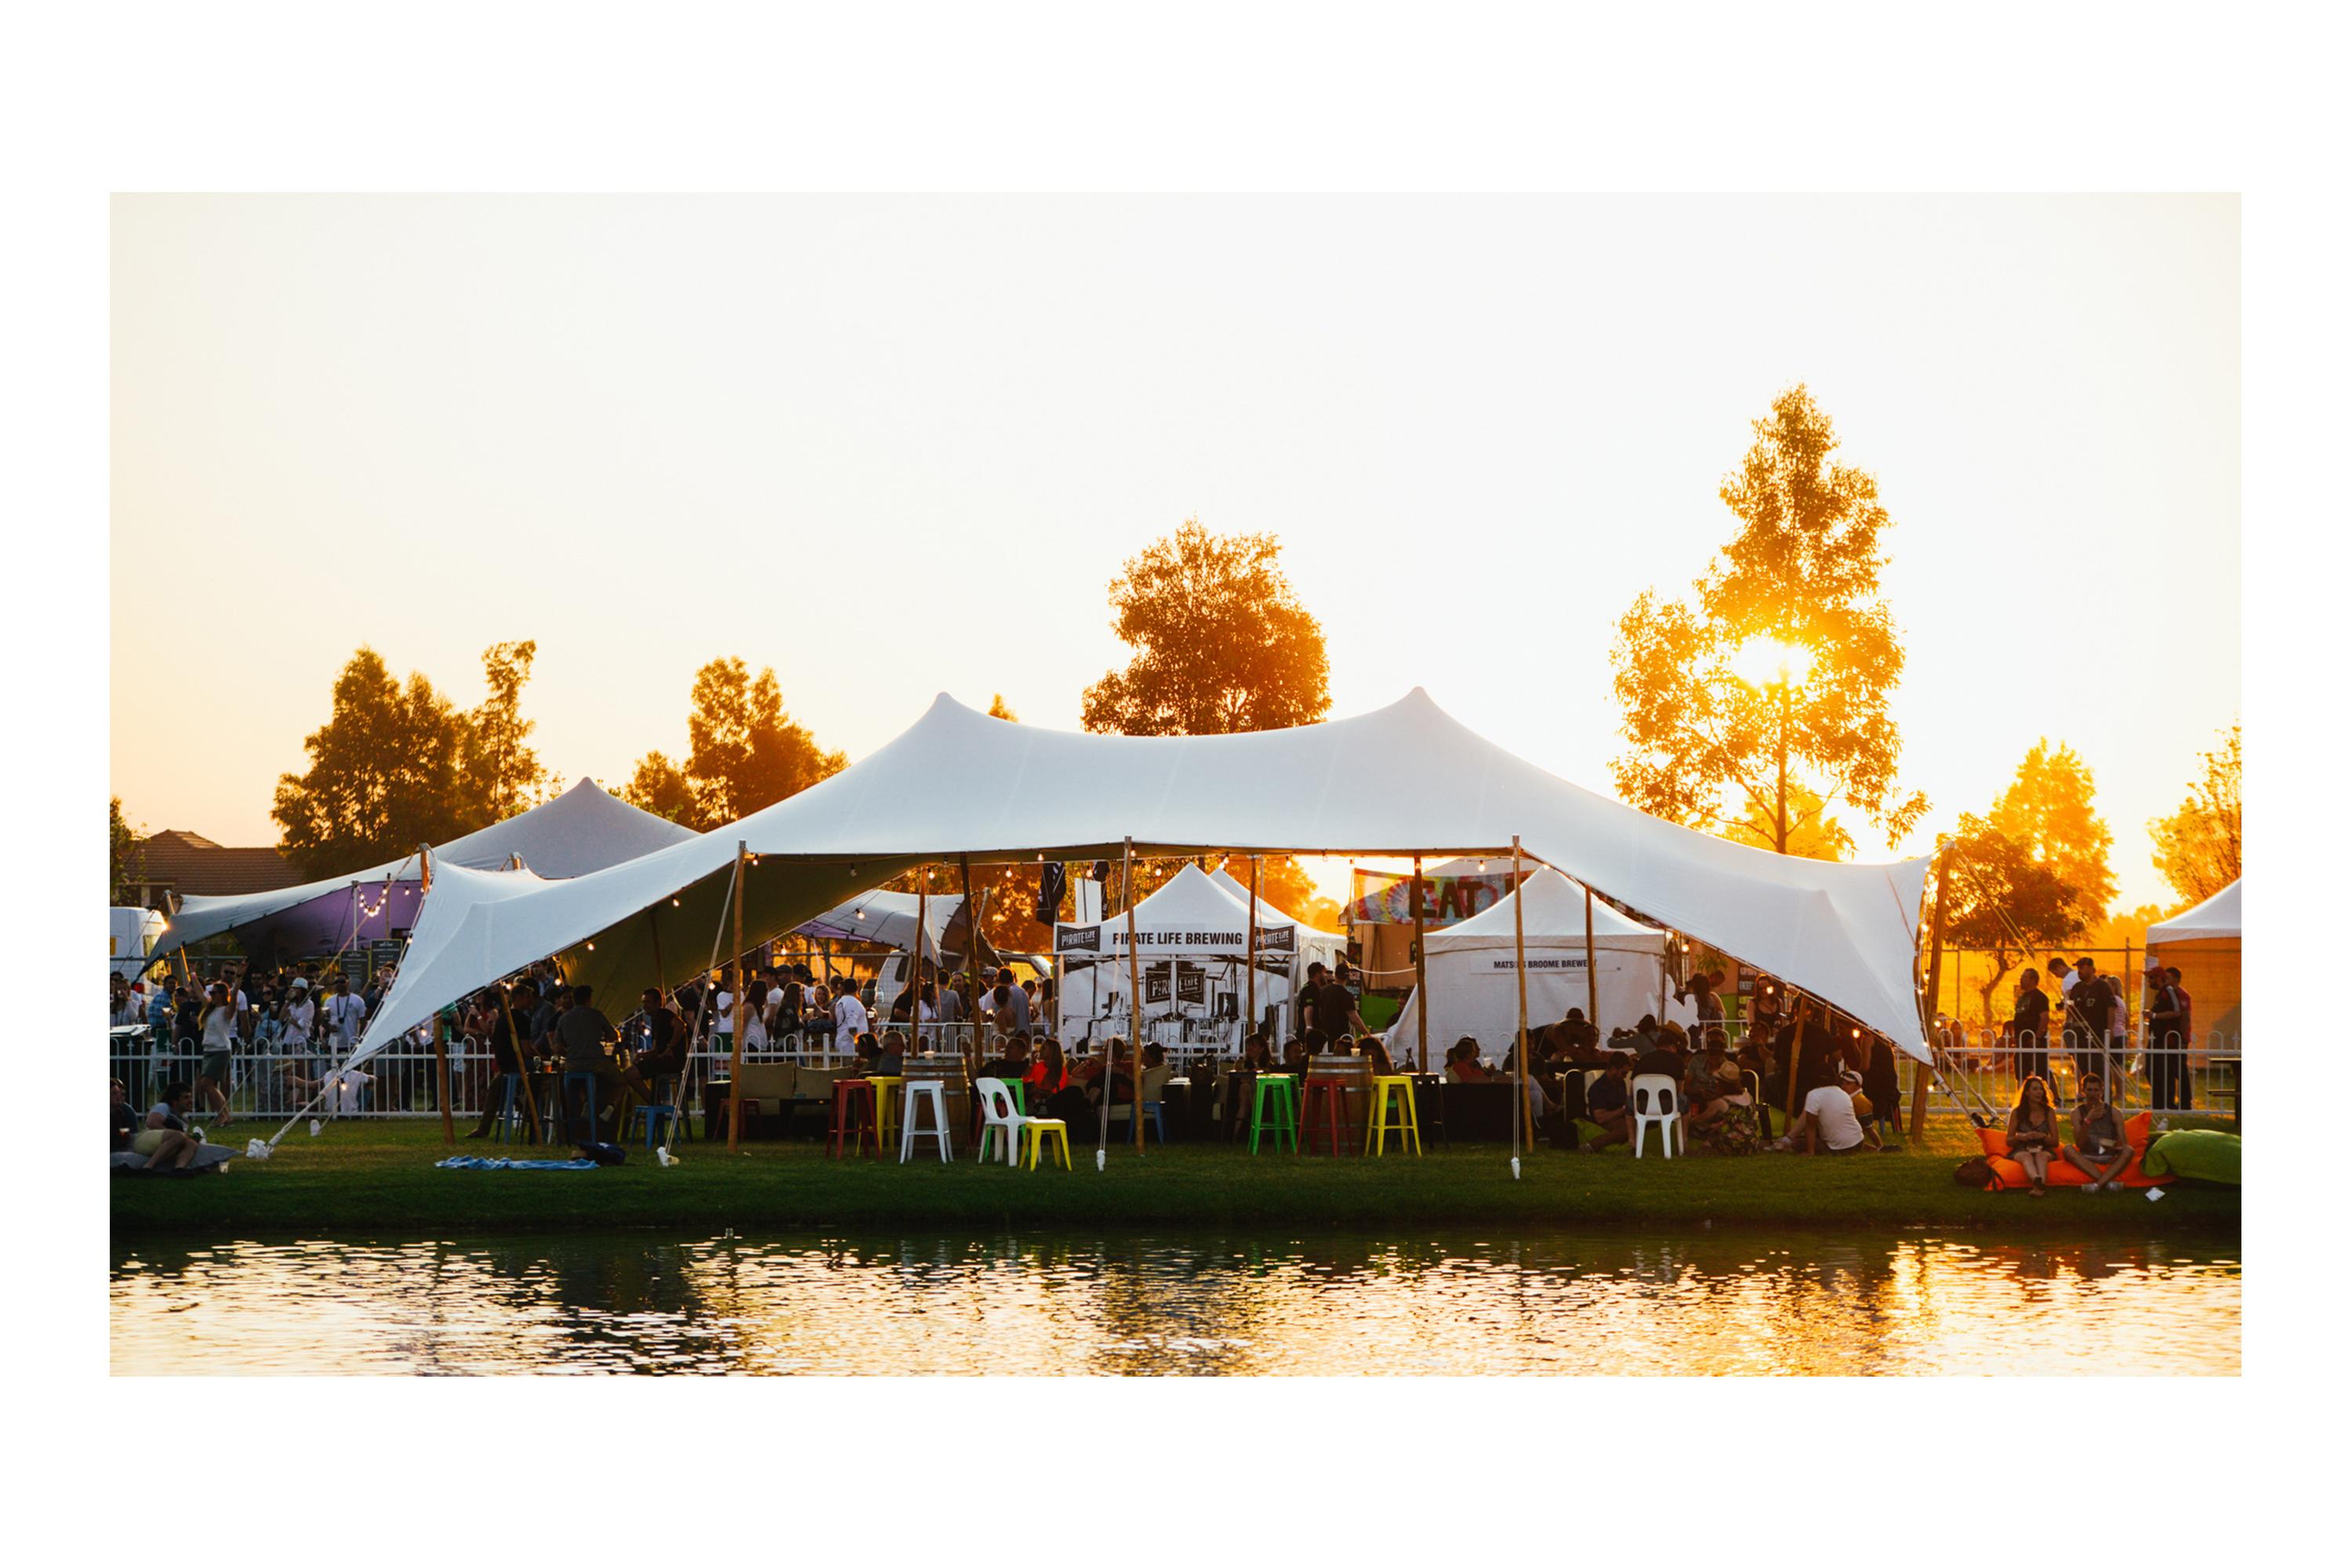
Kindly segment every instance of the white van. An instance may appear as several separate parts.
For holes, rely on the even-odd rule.
[[[160,912],[146,909],[116,907],[110,910],[110,961],[111,973],[128,981],[137,979],[168,924]]]

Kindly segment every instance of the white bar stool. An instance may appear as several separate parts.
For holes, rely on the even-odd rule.
[[[915,1139],[919,1136],[933,1137],[941,1163],[950,1163],[951,1158],[943,1082],[938,1079],[905,1081],[902,1100],[900,1163],[905,1163],[911,1158]],[[933,1127],[927,1129],[918,1129],[915,1113],[918,1094],[926,1096],[933,1113]]]

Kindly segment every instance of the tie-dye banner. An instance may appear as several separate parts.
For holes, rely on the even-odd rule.
[[[1513,885],[1512,873],[1504,872],[1456,877],[1423,877],[1424,926],[1433,930],[1453,925],[1486,910],[1509,893]],[[1411,875],[1389,875],[1358,868],[1351,870],[1351,897],[1344,914],[1347,921],[1411,925]]]

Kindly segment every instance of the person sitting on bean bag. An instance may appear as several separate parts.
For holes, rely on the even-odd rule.
[[[2087,1072],[2079,1079],[2083,1100],[2072,1114],[2075,1142],[2061,1150],[2065,1161],[2092,1179],[2086,1192],[2110,1191],[2132,1158],[2120,1115],[2105,1099],[2101,1075]]]

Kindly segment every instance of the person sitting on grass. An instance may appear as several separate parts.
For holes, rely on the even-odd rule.
[[[1708,1029],[1704,1055],[1693,1063],[1684,1084],[1689,1111],[1687,1131],[1700,1139],[1704,1146],[1718,1153],[1756,1152],[1761,1142],[1753,1099],[1738,1066],[1729,1059],[1724,1031],[1719,1027]]]
[[[2010,1116],[2007,1130],[2009,1157],[2023,1167],[2031,1181],[2032,1196],[2044,1195],[2049,1162],[2058,1144],[2056,1121],[2049,1101],[2046,1082],[2039,1076],[2028,1076],[2021,1084],[2017,1101]]]
[[[1592,1083],[1586,1093],[1586,1119],[1600,1126],[1601,1134],[1580,1145],[1583,1152],[1597,1153],[1612,1144],[1630,1142],[1631,1118],[1628,1107],[1627,1078],[1633,1059],[1623,1051],[1612,1051],[1608,1057],[1603,1076]]]
[[[1774,1150],[1839,1155],[1851,1154],[1876,1145],[1875,1140],[1863,1125],[1853,1100],[1861,1085],[1858,1076],[1848,1072],[1837,1082],[1819,1086],[1806,1094],[1802,1110],[1790,1132],[1770,1145]]]
[[[126,1102],[127,1092],[121,1079],[111,1079],[110,1127],[110,1152],[120,1152],[131,1151],[139,1130],[139,1117]]]
[[[2072,1114],[2075,1142],[2061,1149],[2062,1158],[2092,1179],[2085,1192],[2111,1191],[2131,1158],[2119,1113],[2105,1099],[2103,1080],[2097,1073],[2087,1073],[2079,1079],[2082,1100]]]
[[[186,1119],[192,1109],[194,1098],[192,1086],[184,1081],[167,1085],[163,1099],[152,1107],[146,1118],[146,1130],[139,1132],[131,1144],[133,1152],[148,1156],[142,1168],[151,1170],[185,1168],[201,1144],[190,1133]]]

